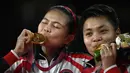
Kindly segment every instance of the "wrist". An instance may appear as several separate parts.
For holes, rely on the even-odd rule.
[[[103,63],[102,61],[102,66],[104,70],[111,66],[116,64],[116,63],[113,59],[110,63],[110,61],[108,62],[104,61]]]
[[[117,66],[116,64],[113,65],[104,70],[104,73],[120,73],[120,71]]]
[[[11,51],[16,58],[19,59],[19,56],[17,55],[18,54],[13,51],[15,50],[11,50]]]
[[[19,58],[21,55],[22,54],[18,51],[14,49],[13,51]]]

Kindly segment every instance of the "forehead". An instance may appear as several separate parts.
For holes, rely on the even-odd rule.
[[[69,19],[68,15],[67,15],[63,12],[62,11],[57,9],[53,9],[53,10],[48,11],[44,17],[45,18],[51,21],[58,22],[62,24],[62,25],[66,25],[68,23]]]
[[[108,19],[104,16],[101,16],[97,17],[91,17],[85,20],[83,28],[86,29],[90,28],[91,29],[95,28],[104,27],[113,28],[112,24],[110,23]]]

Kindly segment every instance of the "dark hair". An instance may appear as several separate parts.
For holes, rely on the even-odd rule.
[[[77,44],[73,47],[78,49],[78,51],[88,53],[89,55],[89,53],[86,49],[86,47],[83,40],[83,27],[84,23],[89,17],[93,17],[104,16],[108,18],[108,19],[111,23],[115,29],[116,30],[118,28],[119,22],[117,15],[114,9],[113,8],[106,5],[100,4],[97,4],[93,5],[86,9],[81,15],[81,17],[79,23],[80,28],[77,29],[79,29],[77,34],[76,35],[76,39],[75,44]]]
[[[63,12],[67,15],[69,16],[69,23],[68,21],[69,28],[69,32],[67,33],[71,34],[75,34],[78,20],[77,21],[77,16],[76,15],[69,7],[60,5],[55,5],[57,6],[52,6],[49,10],[57,9]]]
[[[82,28],[84,23],[87,18],[92,17],[104,16],[108,18],[108,19],[111,23],[115,29],[116,30],[119,26],[119,20],[117,15],[114,9],[111,7],[107,5],[101,4],[96,4],[89,7],[89,8],[85,10],[81,16],[81,22],[80,20],[81,28]]]

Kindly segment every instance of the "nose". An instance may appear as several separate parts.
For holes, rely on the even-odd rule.
[[[46,26],[44,29],[45,32],[50,33],[51,33],[51,28],[50,30],[49,26]]]
[[[102,37],[100,36],[94,36],[93,41],[93,42],[97,42],[102,41]]]

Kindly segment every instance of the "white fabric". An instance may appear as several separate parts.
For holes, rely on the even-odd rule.
[[[32,64],[31,71],[32,72],[29,72],[23,68],[22,67],[22,71],[20,73],[24,72],[25,73],[25,72],[28,73],[60,73],[60,72],[65,70],[66,71],[69,73],[81,73],[79,69],[75,66],[72,64],[73,63],[65,59],[64,59],[59,63],[57,64],[49,70],[47,71],[43,71],[38,68],[35,64],[33,66]],[[81,58],[77,57],[79,58],[72,57],[71,55],[67,56],[70,58],[75,62],[81,65],[81,66],[85,66],[85,63],[88,61],[90,61],[84,57],[85,58]],[[39,65],[43,68],[45,68],[49,67],[54,61],[53,62],[53,58],[52,61],[50,62],[51,64],[49,64],[49,62],[45,59],[46,60],[40,59],[37,60],[37,61]],[[13,72],[18,66],[19,65],[24,61],[26,60],[20,60],[16,62],[4,73],[13,73]],[[69,71],[70,72],[67,71],[68,69]]]
[[[15,56],[15,58],[16,56],[18,60],[19,58],[19,57],[12,49],[11,51]]]
[[[104,70],[104,73],[105,73],[109,70],[115,67],[117,67],[117,65],[115,64],[111,66]]]

